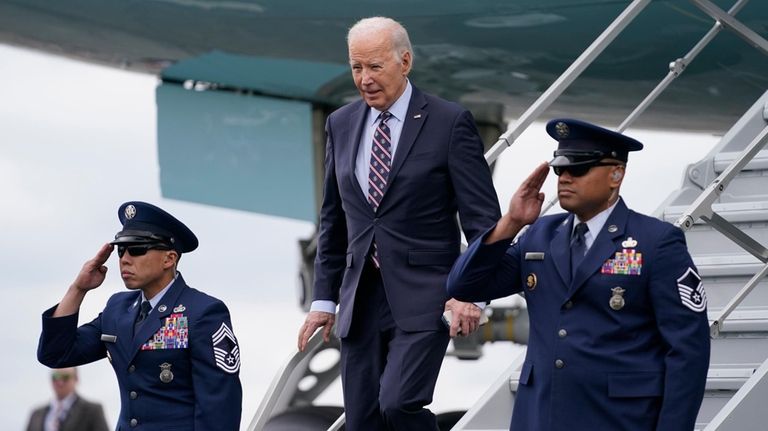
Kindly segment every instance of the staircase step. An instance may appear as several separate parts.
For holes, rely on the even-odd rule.
[[[700,275],[704,278],[713,277],[718,277],[741,276],[748,280],[758,272],[764,265],[760,260],[742,250],[737,253],[709,254],[705,255],[699,254],[697,248],[696,253],[692,257]],[[689,250],[691,249],[689,244]]]
[[[721,152],[715,155],[714,162],[714,170],[718,175],[721,173],[740,156],[741,152],[739,151],[731,151],[727,152]],[[747,163],[743,170],[768,170],[768,150],[760,150],[755,157]]]
[[[747,333],[731,333],[725,332],[711,340],[710,368],[757,368],[768,356],[768,334],[751,332]]]
[[[734,276],[704,277],[703,282],[707,297],[709,311],[722,309],[746,284],[751,278],[752,274],[744,276]],[[768,308],[768,279],[763,279],[758,284],[744,299],[742,303],[739,305],[739,309],[762,308]]]
[[[768,220],[768,201],[764,200],[755,200],[750,201],[719,203],[715,203],[711,206],[713,211],[732,223],[760,221]],[[664,209],[662,219],[671,223],[676,222],[689,207],[690,203],[687,204],[670,206]],[[701,219],[695,220],[695,225],[703,225],[707,224]],[[691,198],[698,197],[697,195]]]

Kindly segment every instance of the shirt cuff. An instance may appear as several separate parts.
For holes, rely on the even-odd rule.
[[[482,310],[484,310],[488,304],[487,302],[475,302],[474,304]]]
[[[310,312],[317,311],[329,313],[334,314],[336,313],[336,303],[332,301],[328,300],[316,300],[311,303]]]

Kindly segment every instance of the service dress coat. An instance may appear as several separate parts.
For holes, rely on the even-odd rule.
[[[348,104],[330,115],[326,125],[327,138],[323,200],[320,217],[317,258],[315,264],[314,300],[328,300],[339,304],[337,332],[342,339],[349,331],[360,277],[375,240],[381,265],[381,275],[393,318],[398,327],[405,331],[445,330],[440,318],[448,297],[444,288],[448,272],[460,252],[461,237],[457,212],[466,238],[474,238],[494,223],[501,215],[489,168],[483,156],[483,146],[471,114],[459,105],[424,93],[414,87],[386,185],[378,208],[375,212],[367,200],[367,191],[362,190],[355,174],[357,155],[364,123],[370,109],[362,100]]]
[[[648,430],[681,431],[692,430],[703,397],[709,360],[710,346],[705,293],[696,269],[688,252],[682,231],[670,224],[629,210],[622,200],[616,206],[571,280],[569,243],[574,217],[568,213],[541,217],[510,247],[508,240],[485,245],[481,236],[456,263],[449,277],[448,292],[461,300],[488,300],[522,292],[526,299],[530,320],[529,342],[516,396],[511,425],[513,431]]]
[[[134,323],[139,312],[141,297],[138,291],[122,292],[112,295],[98,318],[77,328],[78,314],[53,318],[55,306],[43,313],[43,327],[38,348],[38,360],[45,365],[54,368],[78,366],[107,357],[116,373],[121,399],[121,410],[116,430],[155,431],[184,430],[209,430],[238,431],[240,426],[242,391],[239,378],[240,352],[232,328],[228,309],[223,302],[188,286],[180,273],[158,305],[153,308],[134,336]]]

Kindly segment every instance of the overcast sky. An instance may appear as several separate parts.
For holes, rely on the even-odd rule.
[[[2,195],[0,258],[4,311],[0,316],[6,353],[0,356],[0,365],[5,372],[0,399],[0,422],[4,429],[22,429],[32,408],[47,401],[51,395],[47,370],[36,361],[35,351],[40,329],[40,313],[57,302],[84,262],[119,229],[117,207],[126,200],[151,201],[179,217],[200,237],[201,248],[185,257],[179,267],[189,284],[222,299],[231,307],[234,330],[241,343],[244,396],[242,425],[245,430],[275,372],[294,350],[296,333],[304,317],[296,305],[298,254],[297,239],[310,236],[314,226],[308,223],[164,199],[160,195],[156,142],[155,77],[91,65],[0,45],[0,188]],[[717,139],[712,136],[632,131],[631,135],[646,143],[646,150],[632,156],[623,193],[629,205],[638,211],[652,212],[680,182],[684,166],[701,158]],[[487,357],[480,361],[462,362],[447,358],[433,403],[436,411],[468,407],[521,350],[506,342],[486,347]],[[506,152],[498,164],[495,179],[503,207],[519,183],[538,162],[550,159],[554,146],[539,123]],[[115,377],[107,360],[81,367],[81,394],[104,403],[109,423],[115,423],[119,410],[119,397]],[[107,264],[111,269],[103,286],[87,296],[79,317],[82,324],[96,316],[112,293],[123,290],[114,255]],[[338,384],[322,400],[328,403],[339,403]],[[549,199],[553,195],[553,174],[544,187]]]

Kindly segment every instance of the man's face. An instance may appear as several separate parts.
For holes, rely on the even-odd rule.
[[[388,109],[402,94],[405,89],[407,80],[406,78],[411,66],[411,53],[406,51],[400,60],[393,48],[390,40],[386,35],[378,34],[376,35],[359,35],[349,41],[349,59],[354,82],[366,104],[380,111]]]
[[[174,250],[150,249],[140,250],[141,246],[137,247],[139,253],[133,253],[132,246],[127,246],[123,249],[118,246],[118,255],[122,250],[123,254],[119,257],[121,276],[126,287],[131,290],[139,289],[144,290],[148,288],[162,288],[164,271],[175,263],[176,259],[171,256],[175,255],[178,256]]]
[[[623,172],[623,166],[593,166],[585,175],[576,177],[571,174],[567,169],[558,177],[558,197],[560,205],[564,209],[575,214],[583,221],[587,221],[597,214],[610,206],[612,196],[621,183]],[[621,175],[613,174],[617,171],[621,171]]]
[[[63,399],[75,391],[77,380],[77,375],[74,368],[66,368],[62,369],[56,369],[51,372],[52,385],[55,395],[59,400]]]

